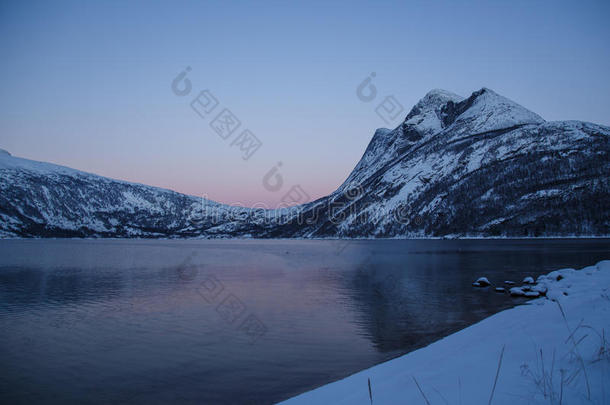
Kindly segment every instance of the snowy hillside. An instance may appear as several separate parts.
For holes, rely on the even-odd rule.
[[[426,95],[410,112],[403,123],[392,131],[384,129],[377,130],[363,157],[343,185],[329,197],[304,207],[304,217],[315,220],[311,226],[289,228],[297,235],[311,237],[493,236],[609,235],[610,229],[610,128],[578,121],[546,122],[537,115],[484,87],[466,99],[444,91],[435,90]],[[279,227],[277,234],[282,234],[290,227]]]
[[[200,235],[204,229],[209,237],[225,237],[240,233],[241,228],[253,229],[259,221],[252,210],[228,206],[163,189],[111,179],[57,165],[13,157],[7,153],[0,153],[0,236],[43,237],[191,237]],[[203,209],[214,222],[201,218]]]
[[[484,87],[467,98],[442,90],[432,90],[413,107],[402,124],[394,129],[378,129],[356,167],[341,186],[329,196],[287,211],[280,217],[276,211],[252,210],[232,207],[162,189],[110,179],[55,165],[12,157],[7,151],[0,151],[0,236],[46,237],[357,237],[496,236],[543,236],[610,235],[610,128],[580,121],[545,122],[542,117]]]

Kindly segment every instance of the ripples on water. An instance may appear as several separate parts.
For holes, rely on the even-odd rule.
[[[581,267],[609,258],[610,240],[353,241],[345,247],[339,241],[196,241],[46,240],[0,241],[0,403],[95,403],[273,403],[412,350],[520,302],[489,290],[474,290],[469,284],[483,274],[493,282],[520,281],[526,274],[535,276],[562,267]]]

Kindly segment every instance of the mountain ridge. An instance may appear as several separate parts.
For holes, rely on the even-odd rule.
[[[433,89],[417,102],[397,128],[378,128],[358,163],[344,182],[332,193],[315,201],[285,210],[266,210],[232,207],[165,189],[111,179],[48,163],[31,161],[0,153],[0,236],[159,237],[359,237],[570,236],[579,235],[610,236],[609,206],[610,196],[609,171],[610,127],[578,121],[546,121],[533,112],[487,88],[482,88],[465,98],[444,90]]]

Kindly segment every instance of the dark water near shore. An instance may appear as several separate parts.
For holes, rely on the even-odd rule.
[[[30,240],[0,241],[0,403],[123,403],[156,404],[175,402],[199,404],[272,403],[335,380],[427,344],[501,310],[523,302],[487,289],[473,289],[470,282],[483,275],[498,284],[567,267],[580,268],[610,257],[609,239],[554,240],[475,240],[355,241],[345,245],[338,241],[143,241],[121,240]]]

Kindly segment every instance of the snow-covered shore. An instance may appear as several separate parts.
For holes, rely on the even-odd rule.
[[[462,404],[488,404],[493,391],[492,404],[610,404],[610,261],[606,260],[580,270],[566,269],[555,271],[537,279],[538,286],[547,288],[546,296],[531,301],[527,304],[504,311],[421,349],[285,401],[285,405],[316,404]],[[372,402],[369,396],[369,379],[371,388]]]

